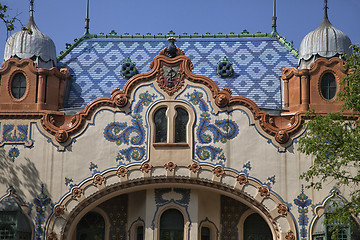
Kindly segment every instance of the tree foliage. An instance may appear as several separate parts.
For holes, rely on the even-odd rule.
[[[332,214],[327,215],[326,222],[331,223],[335,223],[333,231],[338,232],[342,226],[348,226],[351,221],[351,216],[357,216],[360,212],[360,122],[359,118],[360,108],[360,46],[352,46],[353,54],[348,57],[345,66],[348,70],[349,74],[342,81],[341,86],[342,90],[339,94],[339,100],[344,102],[343,110],[337,113],[331,113],[327,115],[317,115],[312,111],[307,114],[311,118],[306,124],[307,129],[304,135],[299,141],[299,150],[305,154],[314,156],[313,163],[309,170],[302,174],[300,177],[309,183],[308,187],[312,187],[318,190],[322,188],[324,184],[331,184],[337,187],[347,186],[350,191],[350,198],[337,206]],[[344,110],[352,110],[353,114],[345,114]],[[336,234],[333,234],[333,238],[336,239]]]
[[[7,15],[8,7],[9,6],[0,3],[0,19],[4,22],[7,31],[11,31],[15,29],[14,22],[15,24],[16,18],[17,17],[11,17]]]

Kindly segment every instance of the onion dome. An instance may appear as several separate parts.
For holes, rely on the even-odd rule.
[[[301,43],[299,53],[299,69],[310,68],[310,64],[320,57],[329,58],[335,57],[340,57],[344,54],[351,54],[351,48],[350,50],[351,41],[347,35],[343,32],[335,28],[330,22],[328,18],[327,11],[327,1],[325,1],[325,7],[324,18],[322,22],[319,27],[305,36]]]
[[[51,38],[41,32],[37,26],[34,21],[33,14],[33,1],[31,1],[30,16],[29,20],[26,26],[26,30],[22,30],[13,34],[9,38],[6,43],[4,54],[4,61],[5,61],[11,58],[19,58],[17,59],[31,58],[35,62],[36,62],[39,68],[51,68],[56,66],[56,48],[54,43]]]

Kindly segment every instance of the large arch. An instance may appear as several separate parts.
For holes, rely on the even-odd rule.
[[[274,239],[280,240],[284,239],[297,239],[296,228],[296,224],[293,217],[288,211],[286,204],[273,192],[265,185],[261,184],[258,180],[251,178],[244,174],[239,174],[232,170],[226,170],[220,167],[216,167],[194,163],[187,167],[177,167],[176,164],[170,162],[164,166],[153,166],[147,163],[140,165],[134,165],[127,167],[122,166],[117,169],[112,169],[85,180],[78,186],[73,188],[69,193],[64,196],[56,206],[46,225],[46,239],[70,239],[70,237],[76,227],[76,223],[90,210],[109,199],[119,195],[150,188],[174,187],[179,186],[183,188],[200,189],[206,189],[224,195],[228,196],[246,205],[263,217],[270,228]]]

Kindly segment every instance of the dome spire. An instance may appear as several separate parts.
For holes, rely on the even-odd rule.
[[[33,13],[34,11],[33,7],[34,3],[34,0],[30,0],[30,17],[33,17]]]
[[[273,3],[273,10],[272,25],[272,34],[277,33],[277,28],[276,30],[277,25],[276,21],[277,23],[276,8],[276,0],[274,0]]]
[[[328,9],[327,5],[328,1],[326,0],[324,0],[324,19],[328,19],[328,14],[327,9]]]
[[[86,12],[85,25],[85,35],[88,35],[89,33],[89,24],[90,20],[89,15],[89,0],[87,0]]]

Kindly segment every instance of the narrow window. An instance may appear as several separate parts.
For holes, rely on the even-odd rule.
[[[167,125],[166,108],[161,108],[157,110],[154,116],[155,128],[155,142],[164,143],[162,142],[167,142]]]
[[[202,227],[201,230],[201,240],[210,240],[210,229],[207,227]]]
[[[165,211],[162,215],[160,219],[160,240],[183,240],[184,232],[184,220],[183,216],[181,212],[175,209],[170,209]]]
[[[176,108],[176,112],[175,125],[175,143],[181,143],[186,142],[186,134],[187,124],[189,120],[189,117],[187,111],[182,108]]]
[[[335,97],[336,92],[337,88],[337,85],[335,77],[332,73],[325,73],[322,78],[321,81],[321,91],[322,95],[325,99],[330,100]]]
[[[144,228],[143,226],[139,226],[137,227],[137,231],[136,235],[137,235],[136,239],[139,240],[143,240],[144,238]]]
[[[26,77],[21,73],[16,73],[11,82],[11,92],[14,98],[19,99],[23,97],[25,93],[26,89]]]
[[[77,240],[90,240],[105,239],[105,222],[102,216],[99,214],[95,212],[89,212],[81,219],[77,226]]]

